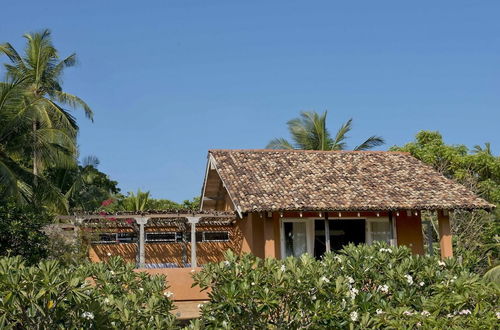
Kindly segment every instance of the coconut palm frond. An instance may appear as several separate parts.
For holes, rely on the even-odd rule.
[[[25,64],[23,60],[19,54],[15,49],[10,43],[2,43],[4,44],[0,44],[0,54],[4,54],[9,58],[11,62],[13,62],[15,66],[20,68],[26,70]]]
[[[334,138],[332,139],[329,131],[326,126],[327,111],[321,114],[314,111],[301,112],[299,118],[295,118],[287,122],[288,128],[293,141],[293,144],[282,138],[271,140],[267,147],[275,149],[289,149],[312,150],[345,150],[347,147],[346,140],[348,137],[347,135],[352,128],[352,119],[350,119],[342,125],[336,133]],[[372,136],[353,150],[367,150],[386,143],[380,136]]]
[[[77,165],[76,160],[77,149],[73,138],[69,136],[60,130],[51,128],[42,128],[35,131],[36,142],[37,140],[36,147],[42,164],[56,164],[61,168],[72,168]]]
[[[71,67],[75,65],[77,62],[77,57],[76,53],[73,53],[61,61],[54,67],[53,74],[55,76],[60,76],[65,68]]]
[[[484,142],[484,148],[479,145],[475,145],[473,149],[473,153],[485,153],[488,155],[492,155],[491,147],[491,143],[490,142],[486,142],[485,144]]]
[[[10,197],[22,203],[30,202],[32,197],[32,192],[30,184],[32,177],[32,173],[20,165],[8,155],[4,152],[0,152],[0,188],[1,197]]]
[[[57,101],[63,104],[66,104],[73,108],[81,108],[84,110],[86,117],[93,121],[93,112],[92,110],[83,100],[76,96],[71,94],[60,91],[54,91],[54,96]]]
[[[353,150],[358,151],[368,150],[381,145],[385,144],[385,140],[381,137],[377,136],[371,136],[361,144],[355,147]]]
[[[346,145],[345,141],[348,137],[347,138],[347,134],[352,128],[352,118],[351,118],[340,127],[331,143],[330,148],[332,150],[345,150],[347,145]]]
[[[294,148],[290,142],[283,138],[276,138],[272,140],[271,140],[266,147],[268,149],[294,149]]]

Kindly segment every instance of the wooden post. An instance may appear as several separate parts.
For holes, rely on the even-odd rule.
[[[139,217],[134,219],[139,226],[139,238],[138,242],[139,258],[139,262],[138,267],[141,268],[145,268],[145,231],[144,227],[147,223],[149,219],[150,218],[143,217]]]
[[[444,210],[440,210],[442,211],[438,211],[438,220],[439,234],[441,254],[442,259],[453,257],[452,240],[451,228],[450,219],[448,212]]]
[[[196,244],[196,225],[199,221],[200,217],[187,217],[188,221],[191,225],[191,268],[196,268],[197,266]]]

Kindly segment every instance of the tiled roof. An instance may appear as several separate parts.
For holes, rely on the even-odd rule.
[[[444,209],[492,209],[493,205],[478,197],[462,185],[447,178],[407,153],[367,151],[363,152],[345,151],[253,150],[210,150],[209,153],[214,161],[218,172],[234,204],[242,212],[257,211],[304,210],[384,210],[407,209],[429,210]]]

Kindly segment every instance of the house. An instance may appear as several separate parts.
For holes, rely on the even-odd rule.
[[[478,197],[463,186],[447,178],[406,152],[355,151],[248,150],[210,150],[202,190],[201,208],[200,212],[184,211],[149,211],[138,214],[127,213],[78,215],[74,217],[94,238],[88,253],[92,261],[106,260],[110,255],[119,255],[152,273],[165,273],[178,301],[207,300],[207,295],[191,287],[190,269],[209,262],[223,261],[223,252],[230,249],[238,253],[248,252],[260,257],[283,258],[307,253],[319,257],[328,251],[340,250],[347,243],[370,243],[383,240],[392,245],[406,245],[416,254],[424,254],[424,241],[422,231],[422,211],[434,212],[438,219],[441,256],[445,258],[453,256],[450,217],[454,210],[493,209],[493,205]]]
[[[394,245],[407,245],[416,254],[424,254],[421,211],[437,212],[442,257],[449,257],[453,255],[451,239],[450,214],[455,209],[493,209],[493,205],[478,197],[463,186],[443,176],[432,168],[405,152],[353,151],[256,150],[210,150],[208,156],[208,162],[203,186],[201,210],[213,210],[234,211],[241,218],[235,222],[243,238],[241,252],[250,252],[260,257],[282,258],[307,253],[319,257],[327,251],[337,250],[347,243],[369,243],[382,240]]]

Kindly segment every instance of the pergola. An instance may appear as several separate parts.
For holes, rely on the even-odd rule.
[[[189,225],[191,237],[190,243],[191,247],[191,268],[197,268],[196,241],[196,228],[197,224],[213,225],[226,225],[230,224],[235,220],[236,216],[234,212],[209,211],[194,212],[187,210],[173,211],[155,211],[133,212],[121,212],[114,214],[101,213],[81,214],[58,216],[57,219],[64,221],[69,221],[80,227],[98,227],[101,225],[108,226],[113,219],[113,225],[118,226],[131,227],[137,231],[139,237],[137,241],[138,249],[138,268],[145,268],[145,227],[148,223],[153,221],[162,223],[166,225]],[[131,219],[135,220],[125,225],[123,221]]]

